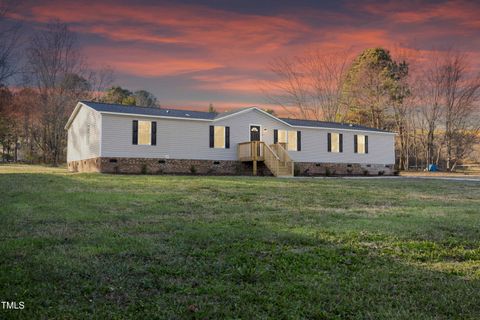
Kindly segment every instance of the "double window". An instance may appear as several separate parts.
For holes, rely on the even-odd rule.
[[[355,135],[354,138],[354,152],[357,153],[364,154],[368,153],[368,136],[364,135]]]
[[[340,153],[343,152],[343,134],[337,133],[328,133],[327,139],[328,147],[328,152]],[[364,154],[368,153],[368,136],[364,135],[354,135],[354,153]]]
[[[289,151],[301,151],[301,131],[283,130],[276,130],[275,128],[274,133],[274,143],[283,143],[286,145],[286,149]]]
[[[209,139],[210,141],[209,146],[210,144],[210,148],[224,148],[226,149],[230,148],[230,128],[226,126],[210,126],[210,135]]]
[[[137,145],[156,145],[156,132],[157,126],[155,121],[145,121],[133,120],[132,125],[132,144]]]
[[[337,133],[328,133],[327,137],[328,151],[329,152],[339,153],[343,152],[343,134]]]

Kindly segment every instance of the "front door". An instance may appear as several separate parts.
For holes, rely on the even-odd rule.
[[[250,141],[260,141],[260,126],[251,125],[250,128]]]

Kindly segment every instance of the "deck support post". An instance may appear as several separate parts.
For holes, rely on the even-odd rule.
[[[259,142],[257,141],[253,141],[253,142],[251,145],[251,152],[253,163],[253,175],[256,176],[257,174],[257,168],[258,150]]]

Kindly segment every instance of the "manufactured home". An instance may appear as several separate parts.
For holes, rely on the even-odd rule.
[[[76,106],[65,127],[68,133],[67,161],[69,170],[75,172],[134,173],[160,174],[164,173],[228,175],[254,174],[284,176],[301,175],[305,176],[320,175],[375,175],[392,174],[395,159],[394,148],[395,133],[351,124],[283,118],[276,117],[256,107],[252,107],[221,113],[139,107],[85,101],[81,101]]]

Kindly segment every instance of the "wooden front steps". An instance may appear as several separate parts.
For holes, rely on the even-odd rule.
[[[279,143],[268,145],[261,141],[253,141],[249,142],[238,143],[238,159],[241,161],[253,161],[253,174],[257,175],[257,161],[263,161],[275,177],[292,177],[294,173],[294,163],[285,149],[283,145]]]

